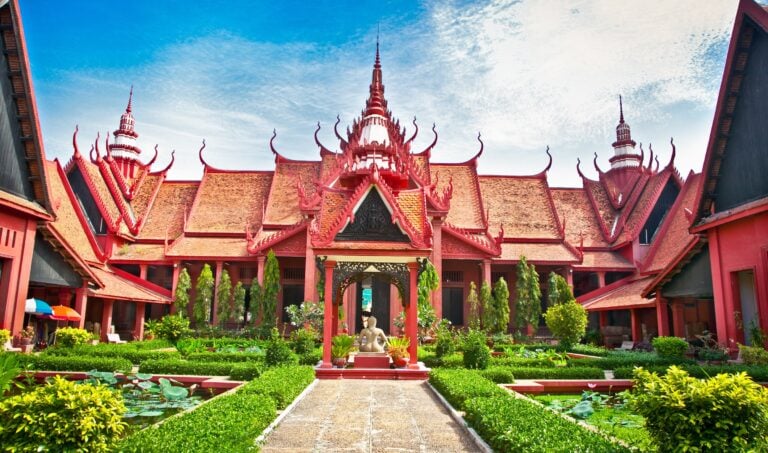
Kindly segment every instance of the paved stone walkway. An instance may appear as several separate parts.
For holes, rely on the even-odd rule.
[[[479,451],[462,427],[455,422],[423,381],[325,380],[321,380],[267,438],[261,450],[268,453],[297,452],[473,452]]]

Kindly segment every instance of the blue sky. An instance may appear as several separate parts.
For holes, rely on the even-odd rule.
[[[486,148],[478,171],[487,174],[533,174],[546,164],[545,148],[549,144],[555,158],[549,181],[552,186],[580,186],[575,167],[578,157],[587,176],[596,177],[590,161],[596,151],[602,168],[607,169],[618,116],[617,96],[624,95],[625,116],[636,141],[652,145],[663,165],[670,156],[669,138],[674,135],[681,174],[701,169],[736,6],[736,1],[529,1],[441,2],[380,1],[376,2],[132,1],[78,1],[65,8],[51,0],[20,0],[47,155],[65,161],[72,155],[71,133],[78,123],[80,148],[87,150],[97,134],[116,129],[130,88],[134,84],[134,115],[146,161],[156,143],[160,148],[158,167],[164,166],[173,148],[177,158],[170,176],[174,179],[195,179],[202,174],[196,151],[205,137],[207,160],[216,167],[235,169],[272,169],[273,162],[268,143],[273,129],[277,129],[276,147],[289,158],[316,159],[319,153],[312,137],[318,120],[323,125],[319,138],[331,149],[338,148],[331,129],[339,113],[343,130],[359,114],[366,98],[379,26],[386,95],[393,113],[407,126],[415,115],[422,130],[414,148],[431,143],[431,124],[436,123],[440,139],[433,153],[433,162],[462,162],[477,152],[476,132],[482,132]]]

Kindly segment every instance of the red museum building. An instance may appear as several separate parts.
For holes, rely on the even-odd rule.
[[[339,329],[339,312],[351,331],[358,332],[363,287],[373,290],[373,313],[386,333],[395,331],[394,320],[402,310],[415,314],[415,289],[420,263],[429,258],[442,280],[432,299],[437,315],[464,326],[470,283],[495,282],[502,276],[514,289],[515,267],[522,255],[540,271],[544,295],[549,271],[562,274],[591,313],[593,325],[639,341],[668,333],[691,337],[705,330],[716,331],[719,338],[741,338],[730,318],[747,296],[755,300],[750,316],[768,328],[768,178],[768,130],[757,123],[765,118],[768,45],[766,12],[750,0],[741,1],[703,173],[682,178],[674,166],[675,146],[671,143],[663,162],[653,149],[644,150],[633,139],[620,101],[616,138],[607,170],[599,167],[596,154],[590,171],[580,162],[575,166],[583,185],[577,188],[550,187],[547,176],[553,158],[542,152],[542,172],[522,176],[478,174],[477,165],[484,151],[481,136],[465,162],[440,164],[437,128],[432,127],[433,141],[424,149],[411,148],[419,129],[416,121],[406,127],[393,116],[385,97],[382,67],[377,47],[368,96],[360,116],[342,134],[335,123],[336,147],[327,147],[314,137],[320,153],[317,160],[294,160],[277,151],[275,133],[268,145],[275,158],[273,170],[218,169],[205,159],[216,151],[203,142],[198,154],[204,172],[200,181],[167,180],[174,156],[146,156],[139,144],[131,96],[113,137],[97,138],[87,153],[80,150],[75,129],[72,157],[65,163],[46,160],[39,137],[32,90],[16,0],[0,8],[4,50],[15,44],[17,50],[3,53],[1,84],[6,107],[0,114],[2,120],[0,187],[1,327],[17,331],[22,327],[24,299],[35,297],[74,307],[83,315],[80,326],[113,326],[126,338],[142,336],[144,320],[166,314],[182,268],[187,268],[194,282],[206,262],[214,269],[216,286],[223,271],[246,286],[263,277],[266,252],[273,249],[280,263],[281,288],[276,316],[283,318],[285,306],[318,299],[318,283],[324,288],[326,317],[325,341]],[[406,335],[415,336],[415,316],[407,316]],[[11,230],[17,239],[8,247]],[[412,362],[417,360],[413,341]]]

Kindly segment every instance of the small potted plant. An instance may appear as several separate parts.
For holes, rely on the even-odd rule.
[[[408,350],[410,343],[410,339],[407,337],[390,337],[388,340],[388,352],[392,360],[395,367],[401,368],[406,366],[410,357]]]
[[[333,365],[343,369],[346,366],[348,355],[354,348],[354,337],[343,334],[341,335],[337,335],[332,338],[331,353]]]
[[[23,352],[27,353],[32,351],[33,346],[33,340],[35,336],[35,329],[30,325],[23,329],[19,333],[19,342]]]

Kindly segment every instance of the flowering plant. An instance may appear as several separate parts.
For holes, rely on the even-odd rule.
[[[31,339],[35,336],[35,332],[34,328],[30,325],[20,331],[19,334],[20,338],[25,339]]]

